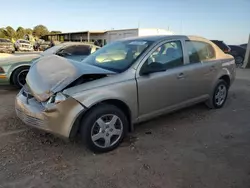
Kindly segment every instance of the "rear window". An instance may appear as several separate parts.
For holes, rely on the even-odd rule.
[[[215,58],[216,55],[215,52],[214,48],[208,43],[199,41],[186,41],[186,45],[189,57],[189,60],[191,64],[196,63],[200,63],[202,61],[207,61]]]

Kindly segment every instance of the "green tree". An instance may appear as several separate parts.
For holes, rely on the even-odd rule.
[[[28,28],[25,29],[25,34],[32,35],[33,31],[32,29]]]
[[[40,38],[42,36],[49,34],[49,32],[46,26],[42,25],[38,25],[34,27],[33,31],[33,35]]]
[[[0,28],[0,38],[8,38],[5,34],[5,30],[4,32],[5,28]]]
[[[59,31],[51,31],[50,34],[61,34],[63,32]]]
[[[16,35],[18,39],[23,38],[24,38],[24,37],[26,33],[24,28],[22,27],[18,27],[16,31]]]
[[[3,34],[7,37],[4,38],[10,38],[8,39],[16,38],[16,32],[12,27],[8,26],[6,28],[2,30]]]

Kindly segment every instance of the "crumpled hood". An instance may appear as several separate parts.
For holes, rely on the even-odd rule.
[[[26,82],[31,92],[37,100],[41,101],[45,101],[55,93],[60,91],[84,74],[114,74],[114,72],[94,66],[88,64],[75,61],[68,59],[55,55],[42,57],[36,61],[30,69],[28,75],[27,73]]]
[[[31,61],[36,58],[39,58],[40,56],[40,54],[33,54],[31,55],[21,55],[15,56],[13,55],[5,57],[0,59],[0,66],[9,65],[20,62],[27,62]]]

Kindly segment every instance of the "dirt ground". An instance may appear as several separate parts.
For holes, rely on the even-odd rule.
[[[13,89],[0,89],[0,187],[37,188],[59,187],[104,188],[133,188],[137,187],[168,188],[250,188],[250,71],[238,71],[238,77],[231,88],[228,100],[224,108],[219,110],[209,110],[203,105],[198,105],[136,126],[135,132],[130,135],[118,149],[109,153],[96,155],[86,149],[79,141],[73,142],[66,142],[53,136],[26,126],[16,117],[14,109],[14,98],[17,92]]]

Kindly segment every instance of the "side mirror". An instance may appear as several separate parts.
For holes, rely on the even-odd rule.
[[[146,75],[157,72],[162,72],[166,71],[166,69],[162,63],[154,62],[153,63],[147,64],[144,65],[146,66],[143,66],[140,72],[141,75]]]

